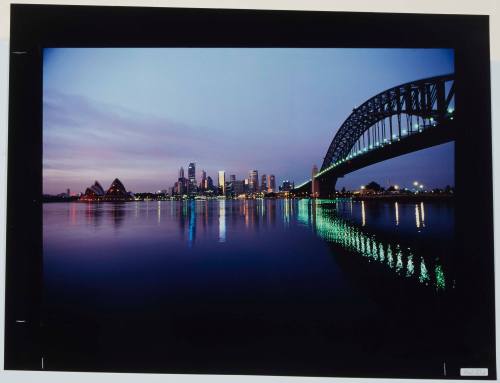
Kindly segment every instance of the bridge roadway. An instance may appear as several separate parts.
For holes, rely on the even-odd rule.
[[[320,172],[316,175],[319,185],[319,192],[321,197],[326,198],[333,196],[338,178],[365,167],[393,158],[406,154],[455,140],[453,126],[455,122],[452,118],[441,122],[439,127],[431,127],[426,129],[421,132],[415,132],[398,140],[382,144],[377,148],[363,153],[359,155],[346,160],[333,167]],[[311,180],[308,181],[296,187],[292,192],[298,196],[309,196],[311,192]]]
[[[365,101],[360,107],[355,108],[337,131],[327,151],[320,171],[314,175],[314,185],[311,179],[296,187],[292,193],[298,196],[307,196],[327,198],[334,194],[337,180],[347,174],[382,161],[454,140],[454,106],[455,86],[453,73],[409,82],[386,90]]]

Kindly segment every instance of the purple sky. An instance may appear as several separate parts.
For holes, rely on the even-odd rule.
[[[127,189],[136,192],[166,189],[175,183],[180,165],[187,169],[188,162],[196,162],[198,181],[203,168],[216,181],[218,169],[245,179],[252,168],[260,173],[275,174],[278,183],[285,179],[294,180],[297,184],[308,178],[313,164],[319,165],[336,131],[355,106],[383,90],[404,82],[454,72],[452,50],[420,49],[177,49],[106,49],[58,48],[44,50],[44,138],[43,178],[44,193],[57,194],[69,188],[74,192],[81,192],[97,179],[106,189],[115,177],[120,178]],[[389,182],[408,186],[416,179],[430,187],[454,185],[453,144],[446,144],[365,168],[340,180],[337,187],[356,188],[372,180],[385,185]]]

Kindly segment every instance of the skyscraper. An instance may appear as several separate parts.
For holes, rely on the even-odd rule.
[[[201,190],[206,190],[207,188],[206,173],[203,169],[202,172],[200,187]]]
[[[245,184],[243,180],[236,180],[232,182],[231,183],[232,191],[235,196],[237,196],[245,193]]]
[[[262,174],[261,179],[261,185],[260,190],[263,192],[267,192],[267,178],[266,174]]]
[[[236,181],[236,175],[232,174],[231,176],[230,174],[230,182],[232,182]]]
[[[271,175],[273,174],[269,175],[268,174],[267,181],[267,191],[271,193],[276,191],[276,188],[275,175]]]
[[[214,188],[214,186],[212,178],[209,175],[206,180],[206,189],[209,190],[213,190]]]
[[[259,190],[258,171],[256,170],[251,170],[249,173],[249,191],[252,192],[256,192]]]
[[[182,166],[179,171],[179,176],[178,181],[175,186],[177,194],[181,195],[187,192],[187,181],[184,177],[184,170]]]
[[[196,176],[195,163],[190,163],[188,167],[188,178],[189,182],[190,190],[192,190],[196,189]]]
[[[312,183],[311,181],[312,186],[312,190],[311,197],[315,198],[319,197],[319,183],[317,179],[315,177],[318,172],[318,169],[316,165],[314,165],[312,169],[312,178],[311,176]]]
[[[289,180],[285,180],[282,182],[282,186],[280,187],[280,191],[288,192],[291,191],[292,187],[290,182]]]
[[[222,190],[222,194],[225,194],[226,189],[225,184],[225,171],[222,170],[218,172],[218,180],[219,188],[223,189]]]

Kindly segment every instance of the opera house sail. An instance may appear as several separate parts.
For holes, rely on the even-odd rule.
[[[131,193],[126,191],[125,187],[117,177],[111,184],[106,193],[104,190],[98,181],[97,181],[91,186],[87,188],[84,195],[79,200],[86,201],[129,201],[134,199]]]

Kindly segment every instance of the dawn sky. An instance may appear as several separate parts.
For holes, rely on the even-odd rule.
[[[116,176],[133,192],[153,191],[170,188],[176,180],[181,165],[186,169],[189,162],[196,162],[198,182],[203,168],[217,182],[216,172],[221,169],[243,180],[251,169],[257,169],[260,174],[276,174],[277,184],[286,178],[300,183],[310,177],[312,164],[321,165],[322,159],[336,131],[356,106],[381,91],[404,82],[454,72],[453,51],[440,49],[333,49],[167,48],[163,49],[123,48],[56,48],[44,50],[43,193],[56,194],[70,188],[72,192],[82,192],[97,179],[106,189]],[[348,175],[337,183],[338,188],[356,189],[373,179],[385,186],[390,182],[408,186],[416,179],[431,188],[454,184],[454,151],[451,143],[380,163]]]

